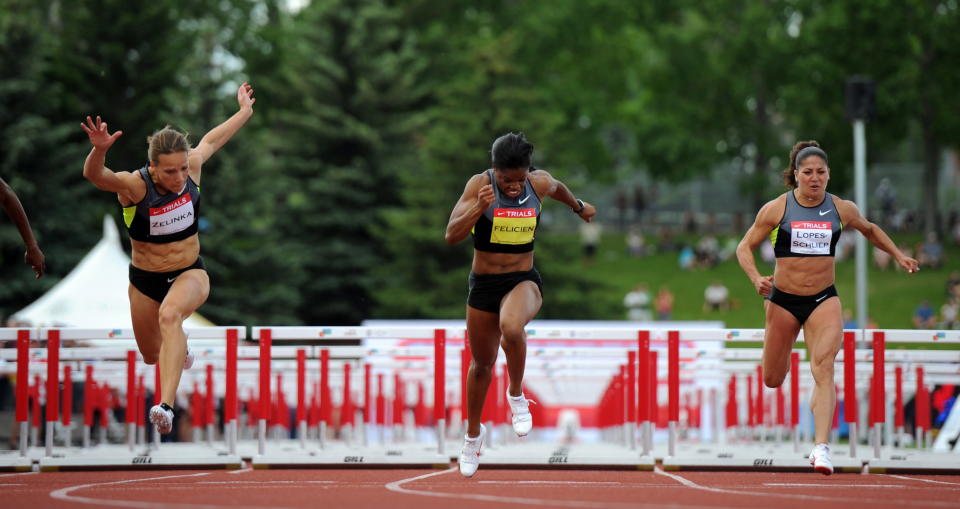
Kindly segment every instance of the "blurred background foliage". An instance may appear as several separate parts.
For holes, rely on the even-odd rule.
[[[623,319],[622,295],[638,281],[669,285],[674,257],[634,259],[621,256],[623,237],[632,226],[653,244],[685,217],[731,218],[718,227],[704,221],[681,239],[692,243],[705,232],[739,237],[760,205],[783,191],[779,176],[794,141],[817,138],[831,155],[831,191],[852,200],[852,135],[844,110],[844,81],[851,75],[870,75],[877,84],[877,116],[867,125],[870,169],[886,164],[910,168],[892,182],[915,219],[901,228],[909,240],[931,230],[950,247],[957,208],[957,189],[950,189],[960,135],[960,11],[957,0],[845,0],[693,1],[355,0],[288,1],[0,0],[0,175],[18,192],[49,263],[50,276],[35,281],[22,263],[23,247],[13,226],[0,228],[0,315],[6,316],[33,301],[65,275],[99,238],[102,216],[120,217],[116,200],[81,178],[82,162],[90,147],[78,124],[87,115],[99,115],[124,134],[108,155],[107,166],[119,172],[144,165],[147,135],[167,124],[189,132],[194,142],[235,110],[235,87],[248,80],[256,90],[255,116],[205,168],[203,250],[214,289],[201,312],[218,324],[352,324],[367,318],[462,318],[471,252],[470,242],[451,247],[442,242],[446,221],[468,178],[488,166],[490,143],[506,131],[524,131],[536,146],[535,161],[600,209],[604,248],[592,265],[582,261],[575,218],[556,203],[547,205],[536,257],[547,287],[541,318]],[[733,261],[724,261],[716,273],[695,277],[699,286],[717,277],[745,300],[753,291]],[[721,316],[729,326],[759,326],[763,317],[752,307],[748,313]],[[718,318],[700,313],[700,296],[679,294],[676,308],[693,299],[684,319]],[[910,300],[897,318],[880,315],[882,327],[909,327]],[[646,188],[645,204],[628,214],[625,193]]]

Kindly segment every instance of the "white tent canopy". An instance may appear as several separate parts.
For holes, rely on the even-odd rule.
[[[128,295],[128,267],[130,260],[122,248],[118,229],[115,223],[109,216],[104,216],[103,237],[69,274],[36,301],[12,315],[13,319],[39,327],[48,326],[98,328],[132,328]],[[201,327],[213,325],[210,321],[195,313],[184,322],[184,327]]]

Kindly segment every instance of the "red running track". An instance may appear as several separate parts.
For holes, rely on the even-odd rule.
[[[482,509],[517,507],[619,508],[749,508],[806,509],[815,508],[872,509],[912,507],[960,508],[960,476],[877,475],[839,474],[827,477],[811,473],[762,473],[564,470],[485,470],[481,469],[472,479],[463,479],[455,468],[447,470],[299,470],[59,472],[0,474],[0,507],[59,508],[121,507],[148,509],[185,509],[350,508],[431,509],[435,508]]]

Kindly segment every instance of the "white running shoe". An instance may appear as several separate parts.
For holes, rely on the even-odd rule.
[[[162,405],[156,405],[151,408],[149,415],[150,422],[154,425],[158,433],[163,434],[171,433],[174,416],[172,409],[166,408]]]
[[[526,436],[532,428],[532,417],[528,407],[530,403],[536,404],[535,401],[526,399],[522,393],[517,397],[510,396],[509,391],[507,393],[507,400],[512,412],[512,424],[516,434],[520,437]]]
[[[830,450],[828,445],[824,443],[825,444],[816,444],[809,456],[810,463],[813,465],[815,472],[819,472],[825,475],[831,475],[833,472],[833,466],[830,457]]]
[[[479,465],[479,457],[481,454],[481,450],[486,433],[486,427],[482,423],[480,426],[480,434],[476,437],[472,437],[465,436],[464,442],[459,459],[459,469],[461,474],[466,477],[472,477],[477,470]]]

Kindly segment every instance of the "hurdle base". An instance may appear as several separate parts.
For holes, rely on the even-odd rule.
[[[893,451],[883,454],[880,459],[867,459],[867,472],[872,473],[904,473],[927,474],[941,474],[960,473],[960,463],[956,454],[948,453],[910,452],[898,452]]]
[[[165,444],[159,449],[138,449],[132,452],[125,447],[99,447],[66,456],[42,457],[39,462],[39,470],[44,472],[55,471],[114,470],[154,470],[177,469],[239,469],[243,467],[241,456],[203,446],[172,444]]]
[[[265,454],[259,454],[251,458],[251,467],[256,469],[313,468],[353,468],[364,469],[387,468],[416,468],[445,469],[450,467],[449,456],[437,454],[435,446],[428,449],[417,446],[400,447],[396,446],[386,447],[361,447],[342,444],[329,444],[323,449],[303,450],[298,447],[277,447],[276,444],[271,444],[273,450]]]
[[[16,452],[0,454],[0,472],[28,472],[32,470],[34,461],[28,456],[20,456],[19,451],[14,451]]]
[[[734,451],[715,451],[705,454],[680,454],[663,458],[661,467],[666,471],[755,471],[778,472],[812,472],[813,469],[806,454],[791,453],[792,444],[775,448],[771,447],[763,448],[757,447]],[[863,461],[836,451],[831,457],[834,467],[834,472],[859,473],[863,471]]]
[[[545,442],[512,443],[493,449],[484,449],[480,461],[480,469],[544,468],[549,469],[581,469],[654,470],[655,460],[650,456],[641,456],[638,450],[632,451],[618,444],[572,444],[568,445]]]

